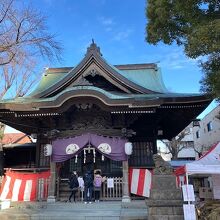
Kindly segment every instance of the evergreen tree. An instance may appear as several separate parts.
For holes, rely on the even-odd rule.
[[[147,0],[146,16],[148,20],[146,28],[146,41],[152,44],[156,44],[160,41],[168,45],[174,43],[180,46],[183,46],[185,54],[191,58],[202,58],[199,64],[202,68],[204,75],[201,81],[201,91],[210,93],[215,98],[220,98],[220,0],[184,0],[186,1],[178,0],[173,1],[171,0]]]

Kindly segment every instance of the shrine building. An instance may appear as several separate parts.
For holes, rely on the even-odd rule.
[[[163,82],[160,69],[155,63],[142,64],[110,65],[103,57],[98,46],[93,42],[88,48],[85,56],[79,64],[74,67],[47,68],[36,89],[26,96],[0,102],[0,121],[37,139],[35,167],[40,168],[48,168],[51,172],[51,182],[48,195],[53,199],[57,194],[57,178],[66,179],[71,171],[76,170],[82,176],[86,170],[100,169],[103,176],[110,177],[123,177],[123,199],[129,199],[128,178],[128,168],[144,168],[150,169],[154,166],[152,158],[153,154],[157,153],[157,147],[156,140],[161,139],[170,139],[175,136],[181,131],[207,107],[211,101],[210,97],[200,94],[189,94],[175,93],[168,91]],[[45,147],[52,146],[51,156],[45,156]],[[126,152],[125,145],[132,142],[132,153]]]

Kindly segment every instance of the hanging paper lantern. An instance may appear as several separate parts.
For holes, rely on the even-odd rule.
[[[50,144],[46,144],[44,147],[44,156],[51,156],[52,154],[52,145]]]
[[[131,142],[126,142],[125,145],[125,151],[126,155],[131,155],[132,153],[132,151],[133,147]]]

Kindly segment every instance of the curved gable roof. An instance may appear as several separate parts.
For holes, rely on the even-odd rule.
[[[163,81],[161,72],[160,68],[156,69],[142,68],[144,69],[134,69],[120,70],[121,75],[122,75],[132,82],[137,84],[145,88],[147,88],[150,90],[160,93],[165,93],[169,92],[165,86]]]
[[[38,95],[38,94],[43,92],[48,88],[54,85],[58,82],[63,78],[67,76],[68,72],[66,72],[63,70],[61,68],[59,72],[50,72],[50,71],[48,68],[42,77],[40,81],[35,90],[30,93],[29,96],[33,97]]]
[[[79,78],[90,65],[94,64],[100,67],[104,71],[106,78],[111,78],[115,85],[123,89],[127,93],[151,94],[160,93],[166,93],[167,91],[163,83],[161,75],[157,68],[155,64],[149,64],[121,65],[113,66],[107,63],[103,58],[100,52],[99,46],[98,48],[94,42],[93,42],[87,50],[87,53],[83,60],[74,68],[66,68],[48,69],[37,87],[29,96],[35,98],[43,98],[47,97],[52,96],[58,92],[66,88],[74,82],[78,78]]]

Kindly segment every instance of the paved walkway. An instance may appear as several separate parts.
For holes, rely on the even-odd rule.
[[[100,203],[85,204],[80,202],[74,203],[70,203],[58,202],[54,203],[38,202],[18,203],[14,203],[10,209],[0,210],[0,219],[3,220],[71,220],[132,220],[140,220],[147,219],[147,208],[144,201],[133,201],[130,203],[114,202],[98,202]]]

